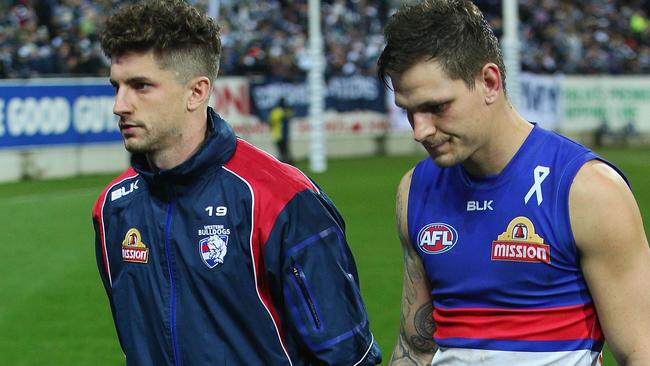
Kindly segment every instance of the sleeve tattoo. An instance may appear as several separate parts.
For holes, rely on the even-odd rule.
[[[426,360],[422,360],[422,355],[431,355],[435,353],[438,348],[432,338],[433,333],[435,326],[432,316],[433,307],[431,303],[425,303],[417,310],[413,320],[416,333],[409,336],[406,334],[405,327],[406,318],[402,312],[401,319],[400,334],[397,341],[397,344],[388,365],[400,366],[404,365],[415,366],[429,366],[432,358],[426,358]]]
[[[405,271],[401,314],[400,319],[400,332],[396,346],[388,365],[415,365],[430,365],[431,360],[430,356],[438,349],[433,339],[433,333],[435,329],[435,325],[432,314],[433,306],[430,300],[420,304],[423,298],[418,299],[418,290],[426,279],[417,254],[410,246],[404,215],[405,202],[402,190],[398,190],[397,199],[396,215],[399,237],[403,247]]]
[[[433,334],[435,330],[435,324],[432,316],[433,306],[430,302],[424,304],[417,310],[413,320],[417,335],[411,335],[410,343],[415,347],[417,351],[425,353],[435,352],[437,350],[437,346],[433,341]]]

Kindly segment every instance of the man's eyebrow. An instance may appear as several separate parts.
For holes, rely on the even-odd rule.
[[[422,103],[416,106],[416,110],[429,109],[427,108],[437,107],[444,104],[448,102],[449,101],[439,100],[430,100]]]
[[[406,107],[396,102],[395,101],[395,105],[399,108],[404,109],[410,109],[416,111],[420,111],[429,108],[436,107],[442,105],[451,101],[451,99],[446,99],[444,100],[430,100],[424,101],[420,103],[409,108]]]
[[[131,77],[124,80],[124,83],[130,85],[130,84],[141,83],[154,83],[149,78],[140,76],[135,76],[137,77]],[[109,81],[113,86],[117,86],[119,83],[115,80],[111,78]]]

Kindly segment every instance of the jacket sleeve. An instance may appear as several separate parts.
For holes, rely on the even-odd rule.
[[[99,223],[98,224],[97,218],[93,216],[93,223],[95,235],[95,247],[96,261],[100,276],[105,289],[110,299],[110,285],[106,266],[104,258],[103,250],[102,235]]]
[[[101,280],[107,295],[114,322],[115,322],[115,313],[113,300],[111,294],[111,280],[108,273],[104,255],[103,232],[103,227],[100,225],[97,211],[93,213],[93,223],[95,235],[95,248],[96,260]],[[120,346],[122,346],[121,337],[117,323],[114,323],[117,334],[120,341]]]
[[[345,238],[343,220],[331,201],[325,195],[305,190],[292,199],[278,217],[274,230],[274,236],[281,249],[270,256],[278,256],[276,265],[281,273],[277,274],[277,288],[282,294],[281,299],[287,330],[299,344],[310,364],[321,365],[374,365],[381,362],[381,353],[370,331],[368,317],[360,292],[356,265]]]

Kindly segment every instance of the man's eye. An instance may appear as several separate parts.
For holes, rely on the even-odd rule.
[[[437,104],[430,107],[430,112],[436,114],[442,113],[443,112],[447,109],[448,105],[448,103],[444,103],[440,104]]]
[[[145,83],[135,83],[131,86],[136,90],[142,90],[149,86]]]

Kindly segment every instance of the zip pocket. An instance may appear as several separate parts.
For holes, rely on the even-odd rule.
[[[307,289],[304,278],[305,278],[304,274],[295,264],[292,268],[293,277],[299,289],[312,317],[316,329],[321,329],[321,321],[316,310],[315,304],[310,295]]]

